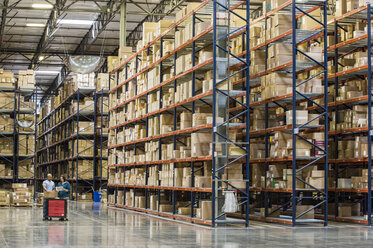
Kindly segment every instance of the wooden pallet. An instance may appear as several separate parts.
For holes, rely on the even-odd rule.
[[[14,204],[11,206],[16,207],[22,207],[20,208],[25,207],[32,207],[32,204],[22,205],[14,205]]]

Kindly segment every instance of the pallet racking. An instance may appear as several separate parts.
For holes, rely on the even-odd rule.
[[[371,134],[372,125],[371,120],[371,76],[372,72],[371,65],[371,50],[366,48],[371,47],[371,19],[372,11],[369,3],[344,14],[328,22],[329,28],[334,35],[335,44],[331,44],[328,49],[335,66],[334,73],[329,74],[329,81],[334,81],[334,92],[330,92],[334,97],[334,101],[329,103],[329,108],[332,112],[334,116],[334,125],[331,125],[330,137],[335,147],[330,162],[333,166],[334,172],[335,187],[329,190],[333,193],[333,211],[329,215],[329,219],[337,221],[361,223],[371,225],[372,204],[371,187]],[[363,125],[358,127],[353,126],[341,128],[340,116],[343,116],[346,111],[351,110],[357,107],[367,107],[367,125]],[[360,188],[348,186],[341,187],[340,180],[346,171],[355,168],[362,168],[367,170],[366,185]],[[341,147],[342,143],[362,135],[367,137],[368,146],[366,155],[360,154],[353,154],[351,157],[342,155],[343,148]],[[365,94],[363,90],[362,96],[339,99],[341,94],[340,90],[352,80],[357,79],[366,83],[367,89]],[[355,36],[346,40],[342,40],[341,36],[341,32],[345,31],[346,25],[350,25],[355,22],[360,22],[366,24],[366,30],[365,34]],[[360,50],[366,54],[367,62],[360,65],[355,65],[354,68],[342,68],[348,66],[342,61]],[[352,216],[344,216],[341,207],[348,205],[354,204],[358,208]],[[360,216],[361,206],[362,204],[362,210],[363,216]]]
[[[34,167],[35,149],[36,115],[37,115],[36,111],[37,87],[18,87],[15,81],[12,85],[5,85],[0,86],[0,90],[3,100],[2,106],[0,108],[0,112],[2,116],[2,129],[0,133],[3,147],[0,157],[1,161],[4,166],[0,171],[2,175],[0,178],[1,186],[6,189],[10,189],[12,183],[27,183],[30,185],[34,186]]]
[[[192,168],[198,168],[198,161],[213,161],[213,187],[207,188],[150,185],[139,183],[129,184],[122,180],[118,183],[111,183],[110,187],[117,201],[119,191],[145,193],[145,207],[136,207],[116,202],[109,205],[211,225],[230,222],[230,217],[222,221],[215,218],[226,214],[219,212],[222,201],[215,201],[215,196],[222,198],[227,189],[215,185],[223,184],[222,176],[217,174],[220,170],[220,165],[224,169],[235,162],[250,163],[250,169],[260,168],[263,172],[264,184],[258,187],[252,181],[250,188],[246,185],[241,205],[249,203],[249,191],[251,201],[250,208],[242,208],[239,213],[232,213],[228,216],[246,219],[250,210],[250,219],[293,225],[307,223],[318,223],[327,225],[328,220],[345,221],[370,224],[371,220],[371,57],[371,51],[365,48],[371,46],[371,12],[370,5],[362,6],[337,17],[327,16],[327,3],[323,1],[302,2],[298,1],[287,1],[259,17],[250,21],[250,28],[264,22],[278,14],[287,14],[291,16],[291,28],[275,34],[235,54],[221,48],[215,35],[220,31],[232,39],[246,33],[217,25],[218,21],[215,14],[215,24],[203,31],[146,66],[138,69],[139,57],[142,52],[149,52],[153,46],[164,42],[176,26],[182,26],[180,22],[144,46],[113,72],[115,84],[110,91],[115,103],[110,109],[111,116],[137,99],[142,99],[157,90],[161,90],[171,84],[176,85],[188,75],[193,74],[193,79],[199,70],[213,64],[213,70],[226,76],[215,76],[212,90],[166,106],[161,105],[157,109],[111,125],[110,129],[115,135],[109,150],[112,155],[119,150],[134,147],[141,149],[141,143],[171,139],[175,143],[175,137],[197,132],[208,131],[221,140],[212,143],[215,150],[218,145],[222,154],[212,153],[204,157],[172,158],[162,159],[160,145],[158,158],[151,161],[122,161],[121,153],[110,166],[118,173],[135,168],[146,168],[146,179],[150,166],[157,165],[188,162]],[[265,70],[240,75],[234,83],[234,90],[254,89],[261,85],[261,80],[271,73],[285,73],[291,77],[291,91],[263,99],[253,101],[248,92],[232,91],[233,95],[221,93],[227,105],[216,103],[219,80],[239,75],[243,71],[237,70],[232,74],[220,69],[216,65],[232,60],[241,61],[240,66],[245,66],[247,61],[239,60],[257,51],[265,51]],[[174,119],[174,128],[169,132],[118,142],[118,130],[126,129],[143,121],[148,128],[148,119],[171,110],[175,120],[183,107],[193,110],[200,101],[210,103],[214,108],[213,122],[178,130]],[[192,62],[192,68],[176,74],[158,84],[123,100],[118,100],[123,86],[123,93],[127,90],[128,85],[140,76],[158,65],[163,66],[173,64],[184,49],[190,46],[192,51],[202,38],[207,45],[210,32],[215,55],[201,64]],[[214,199],[212,211],[214,216],[211,221],[196,219],[192,208],[198,207],[198,203],[189,205],[192,210],[188,217],[176,213],[175,199],[184,192],[189,192],[191,201],[202,195],[207,199]],[[361,127],[339,128],[338,113],[357,105],[367,106],[367,125]],[[360,134],[368,134],[366,155],[359,157],[339,157],[338,141],[349,140]],[[364,188],[340,188],[337,183],[346,168],[365,168],[368,172]],[[367,83],[367,94],[338,100],[339,89],[355,78],[365,79]],[[171,191],[173,207],[171,212],[162,212],[149,208],[147,196],[153,192],[158,194]],[[291,44],[291,60],[278,63],[274,66],[268,66],[270,49],[277,43]],[[282,157],[272,156],[273,134],[288,133],[290,144],[289,155]],[[359,49],[366,52],[367,63],[340,71],[337,66],[344,57]],[[248,114],[259,109],[265,113],[264,128],[253,129],[252,119],[236,121],[230,126],[231,117]],[[367,23],[367,32],[347,40],[339,41],[339,37],[345,30],[344,25],[356,22]],[[272,178],[266,175],[273,168],[281,168],[291,169],[285,180],[292,182],[286,187],[278,187]],[[339,217],[339,207],[363,201],[363,215],[348,217]],[[264,145],[264,155],[253,152],[229,157],[229,144],[246,149],[250,138],[250,151]],[[305,123],[297,124],[297,111],[300,106],[312,116]],[[303,147],[305,141],[312,154],[304,156],[298,155],[297,146]],[[230,142],[226,130],[242,130],[234,142]],[[270,125],[273,109],[284,109],[276,114],[276,119],[283,125]],[[305,17],[316,23],[309,28],[300,28],[301,22]],[[312,88],[319,85],[314,79],[321,81],[318,92],[303,92],[302,85]],[[316,55],[309,51],[317,42],[322,51]],[[319,181],[313,181],[311,169],[316,165]],[[125,79],[118,82],[121,68],[126,74]],[[245,179],[249,179],[249,164],[245,164]],[[201,7],[188,13],[188,16],[197,15]],[[135,61],[135,73],[130,72],[131,61]],[[261,216],[253,210],[259,207],[264,210]],[[320,9],[318,19],[311,13]],[[330,40],[330,34],[334,34],[335,45]],[[217,124],[216,120],[222,118],[224,125]],[[301,218],[313,212],[312,217],[307,219]],[[223,9],[222,2],[212,2]],[[229,117],[223,115],[227,108],[230,113]],[[287,117],[285,112],[291,109],[293,111]],[[279,217],[272,217],[275,212],[280,213]],[[243,160],[244,156],[250,156],[250,160]],[[225,125],[230,127],[218,129]],[[222,13],[215,12],[221,17]]]
[[[231,141],[227,131],[248,128],[249,122],[237,123],[238,118],[242,119],[249,115],[248,103],[236,98],[245,96],[249,77],[241,84],[237,84],[234,88],[223,86],[238,74],[248,75],[248,55],[244,53],[236,55],[229,51],[230,40],[240,35],[245,40],[249,40],[248,26],[247,1],[235,2],[220,2],[207,0],[199,4],[187,7],[187,13],[154,39],[139,50],[112,73],[116,75],[114,84],[110,91],[112,105],[110,109],[110,129],[109,139],[113,141],[109,146],[109,155],[115,155],[108,165],[117,173],[127,174],[133,167],[145,170],[145,184],[129,184],[123,178],[109,185],[115,198],[110,205],[197,223],[211,225],[226,224],[231,222],[248,224],[248,209],[249,203],[248,184],[248,142],[242,141]],[[173,93],[182,91],[179,86],[190,80],[191,96],[167,104],[159,101],[157,108],[151,109],[149,102],[144,113],[120,122],[113,121],[122,110],[126,111],[130,103],[139,99],[148,98],[153,92],[159,92],[160,98],[170,89]],[[209,133],[214,130],[214,139],[211,134],[207,143],[213,143],[212,152],[193,154],[198,152],[189,150],[189,154],[182,157],[178,155],[164,156],[165,144],[170,144],[173,152],[183,146],[188,150],[185,137]],[[149,86],[140,93],[135,86],[135,94],[123,100],[119,96],[127,91],[131,82],[137,82],[138,77],[159,66],[158,83]],[[236,191],[241,211],[246,212],[246,219],[240,220],[227,218],[222,211],[225,190]],[[197,108],[210,106],[211,120],[200,125],[186,125],[182,128],[178,128],[179,114],[185,111],[191,116],[198,112]],[[149,135],[150,118],[155,117],[161,118],[164,113],[172,113],[171,130]],[[132,161],[126,152],[133,149],[135,157],[147,142],[156,141],[157,155],[149,161]],[[163,172],[171,164],[171,182],[162,186],[160,180],[156,180],[156,185],[148,185],[151,167]],[[146,130],[144,137],[128,140],[120,139],[120,133],[141,122],[145,122]],[[241,168],[240,186],[235,186],[227,174],[227,168],[234,170],[241,158],[247,158],[243,171],[247,174],[243,177]],[[177,40],[177,33],[187,29],[188,22],[192,24],[189,39],[164,52],[163,48],[168,40]],[[154,46],[160,46],[160,56],[148,66],[139,68],[139,57],[145,53],[149,55]],[[236,116],[223,116],[222,110],[230,106],[233,100],[246,108]],[[201,86],[197,87],[198,81],[206,71],[212,71],[211,87],[201,93]],[[184,54],[192,54],[190,69],[177,71],[177,62]],[[177,171],[185,168],[190,171],[185,184],[177,186],[176,177]],[[208,187],[196,187],[197,177],[201,171],[213,183]],[[197,53],[208,46],[212,47],[211,56],[196,62]],[[207,219],[197,217],[196,208],[201,209],[204,203],[212,216]],[[236,156],[228,154],[230,145],[235,147],[245,154]],[[178,212],[177,206],[181,200],[190,202],[184,209],[187,213]],[[240,26],[231,27],[229,21],[232,16],[243,21]],[[163,71],[175,64],[173,74],[164,79]],[[160,206],[166,197],[171,207],[166,211],[161,211]],[[136,194],[146,198],[143,206],[136,206]],[[197,32],[196,27],[198,23],[206,24],[211,17],[213,22]],[[238,72],[232,73],[230,69],[241,62],[245,63]],[[157,206],[151,208],[148,197],[156,196]],[[130,73],[131,62],[134,66],[134,72]],[[121,68],[124,79],[119,81]],[[242,5],[241,13],[235,10]],[[158,128],[162,129],[161,123],[157,122]],[[133,198],[133,202],[127,200],[127,197]],[[123,196],[123,202],[119,199],[119,195]],[[223,148],[218,150],[216,146]],[[198,200],[208,200],[203,202]]]
[[[91,199],[90,193],[101,188],[106,178],[100,174],[103,170],[104,162],[106,158],[101,156],[101,152],[98,153],[98,149],[102,150],[100,144],[102,144],[105,135],[102,130],[103,124],[103,118],[106,114],[103,110],[98,114],[98,97],[102,97],[103,93],[98,93],[94,87],[79,87],[78,82],[75,82],[77,87],[70,88],[75,84],[71,82],[60,89],[58,100],[52,99],[56,106],[46,113],[45,109],[38,122],[39,132],[37,138],[38,145],[37,156],[37,173],[38,189],[41,190],[41,183],[49,172],[54,176],[65,175],[72,185],[72,192],[75,200],[87,200]],[[100,125],[96,120],[100,117]],[[56,177],[55,180],[60,179]]]

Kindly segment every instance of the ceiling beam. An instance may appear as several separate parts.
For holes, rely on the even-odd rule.
[[[0,61],[0,64],[5,65],[12,65],[27,66],[30,64],[26,62],[20,62],[12,60],[10,61]],[[54,66],[59,67],[64,65],[59,62],[55,63],[43,63],[43,66]]]
[[[40,43],[36,41],[31,41],[15,40],[8,40],[10,41],[6,41],[6,43],[15,43],[26,44],[24,43],[32,44],[36,44]],[[66,43],[64,42],[60,43],[62,42],[56,43],[58,42],[53,42],[53,45],[62,45],[60,46],[69,45],[67,46],[73,45],[77,45],[77,43]],[[107,46],[111,46],[116,47],[119,45],[115,44],[109,44],[105,43],[106,48]],[[89,46],[97,46],[101,47],[101,44],[92,44]]]
[[[35,50],[30,50],[15,48],[11,48],[4,51],[0,54],[3,54],[20,53],[25,54],[35,54]],[[73,50],[69,50],[65,51],[63,50],[59,50],[61,51],[45,51],[44,50],[43,55],[48,55],[57,56],[61,55],[65,56],[66,52],[70,54],[73,54],[74,51]],[[98,55],[98,52],[90,51],[88,51],[84,54],[87,55],[91,55],[93,56]],[[103,56],[109,56],[113,53],[109,52],[105,52],[104,51]]]
[[[40,37],[43,35],[41,34],[24,34],[10,33],[5,34],[8,36],[12,36],[29,37]],[[80,36],[71,36],[65,35],[62,37],[56,37],[56,39],[59,38],[67,39],[72,38],[81,39],[84,37]],[[119,38],[117,37],[104,37],[106,38],[101,37],[97,37],[97,40],[103,39],[108,40],[119,40]]]
[[[42,53],[47,47],[50,42],[53,35],[58,27],[58,25],[57,21],[61,16],[63,14],[63,10],[67,1],[68,0],[56,0],[56,1],[50,14],[47,24],[44,29],[43,34],[40,40],[35,53],[29,66],[29,69],[34,69],[38,63],[39,57]]]
[[[173,11],[183,3],[187,0],[161,0],[161,2],[155,6],[151,12],[152,13],[148,15],[142,20],[139,23],[134,29],[127,37],[127,45],[134,47],[136,44],[136,42],[142,38],[142,31],[143,23],[146,22],[156,22],[160,20],[165,16],[167,16],[171,15]],[[170,9],[165,14],[166,6],[169,2]]]
[[[3,39],[5,31],[5,26],[8,12],[6,8],[5,7],[2,11],[1,21],[0,26],[0,51],[3,45]],[[4,0],[3,4],[4,6],[8,6],[9,2],[9,0]]]
[[[97,38],[106,28],[108,24],[112,21],[115,16],[120,10],[120,6],[124,0],[110,0],[104,8],[108,10],[107,11],[100,14],[89,30],[85,35],[78,46],[77,47],[74,53],[75,54],[84,54],[84,52],[88,50],[91,45],[95,42]]]
[[[13,10],[19,10],[38,11],[47,11],[51,9],[41,8],[37,8],[30,6],[9,6],[5,4],[0,4],[0,9],[4,10],[5,9],[10,11]],[[65,12],[69,12],[94,13],[102,13],[106,12],[106,10],[102,8],[100,9],[88,8],[73,8],[69,7],[62,10]],[[156,3],[146,2],[140,2],[136,1],[136,4],[142,5],[141,4],[148,6],[152,6],[156,5]],[[130,13],[134,14],[138,14],[140,12],[133,11]],[[107,1],[106,1],[102,1],[100,2],[107,3]],[[81,2],[78,0],[74,2]],[[86,3],[88,1],[81,1]],[[146,15],[148,13],[142,12]]]
[[[102,8],[108,10],[104,13],[101,13],[96,20],[89,30],[83,38],[80,43],[75,50],[73,54],[75,55],[79,54],[83,54],[87,55],[86,51],[97,38],[105,29],[110,22],[115,16],[120,9],[120,5],[122,4],[123,0],[120,1],[116,0],[109,0],[106,6]],[[67,67],[64,65],[61,69],[61,73],[54,79],[52,83],[44,93],[45,93],[42,98],[40,102],[43,103],[47,100],[51,92],[56,91],[57,88],[64,82],[67,77],[69,73]]]

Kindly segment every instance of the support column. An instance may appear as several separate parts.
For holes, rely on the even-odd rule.
[[[127,19],[126,6],[126,2],[125,2],[121,4],[120,13],[120,47],[126,46],[126,25]]]

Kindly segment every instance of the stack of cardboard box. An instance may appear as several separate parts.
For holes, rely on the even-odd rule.
[[[73,85],[73,89],[75,90],[79,90],[77,89],[80,88],[85,89],[83,88],[94,89],[95,87],[95,75],[94,73],[90,73],[88,74],[74,74],[72,77],[72,79],[71,84]]]
[[[96,89],[99,90],[104,90],[109,89],[109,74],[107,73],[98,73],[96,79],[95,77],[95,81]]]
[[[6,115],[0,115],[0,132],[12,132],[14,127],[14,119],[13,119]]]
[[[2,207],[9,206],[10,204],[10,195],[8,191],[3,190],[1,191],[0,192],[0,206]]]
[[[17,183],[13,183],[12,186],[13,191],[11,197],[11,204],[16,207],[32,206],[31,205],[31,193],[29,189],[27,188],[27,184]]]
[[[16,80],[13,72],[7,72],[2,69],[0,69],[0,86],[5,87],[14,87],[15,83]]]
[[[18,74],[18,87],[22,87],[20,88],[27,87],[35,87],[35,71],[33,70],[20,70]]]
[[[0,109],[13,109],[14,107],[14,100],[15,94],[12,92],[0,92]]]
[[[33,178],[34,176],[34,166],[31,160],[24,160],[19,162],[18,171],[18,177],[21,178]]]

